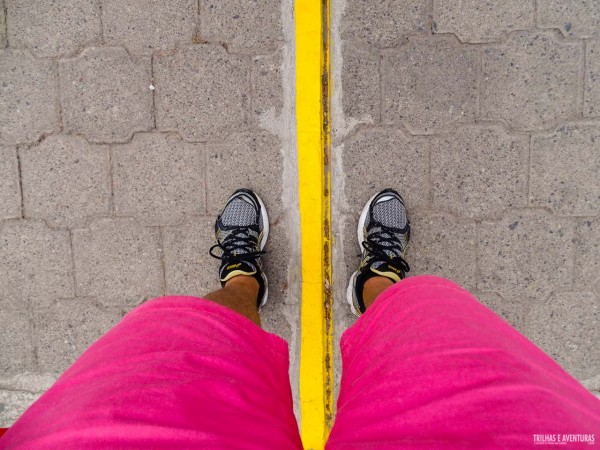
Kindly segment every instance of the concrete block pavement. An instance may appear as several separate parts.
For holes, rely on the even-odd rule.
[[[346,40],[355,39],[363,43],[383,48],[396,46],[409,34],[426,34],[430,28],[431,4],[430,0],[411,0],[400,3],[393,0],[384,0],[375,2],[367,0],[360,0],[356,1],[348,1],[345,5],[344,18],[340,30],[342,38]]]
[[[507,0],[500,2],[473,0],[434,0],[433,32],[438,33],[453,33],[464,43],[481,43],[496,42],[502,40],[506,35],[515,30],[526,29],[532,26],[535,20],[535,0]]]
[[[397,186],[402,191],[405,202],[411,208],[422,206],[427,200],[429,195],[428,174],[429,149],[430,143],[423,137],[415,138],[402,131],[389,128],[369,128],[364,130],[360,130],[345,143],[342,178],[348,191],[354,194],[347,197],[348,211],[358,216],[367,200],[377,192],[388,187]],[[372,166],[363,162],[368,161],[375,161],[390,154],[395,160],[393,164],[377,164],[377,170],[373,170]]]
[[[531,157],[530,202],[532,206],[547,207],[560,214],[583,216],[592,216],[600,214],[600,125],[592,123],[564,125],[552,133],[543,135],[536,135],[532,137]]]
[[[520,298],[525,302],[529,299],[544,299],[554,291],[564,291],[572,287],[574,226],[571,221],[555,217],[541,211],[513,211],[505,214],[501,221],[484,221],[479,228],[479,264],[480,274],[478,282],[478,290],[496,292],[506,298]]]
[[[347,41],[342,50],[344,60],[348,65],[347,69],[342,72],[342,82],[345,87],[343,99],[344,113],[349,116],[363,119],[372,123],[381,123],[381,104],[380,85],[379,81],[381,60],[382,56],[378,50],[364,50],[360,45],[356,45],[351,41]]]
[[[382,64],[382,115],[384,123],[397,125],[402,123],[413,134],[430,134],[444,130],[455,123],[473,120],[477,112],[477,93],[480,58],[479,50],[474,47],[461,46],[454,36],[440,36],[431,38],[411,37],[407,45],[401,46],[396,50],[385,52]]]
[[[432,274],[449,278],[470,291],[476,290],[476,227],[472,222],[444,213],[422,213],[413,210],[411,221],[412,225],[410,249],[411,276],[423,274]]]
[[[201,144],[186,143],[176,134],[170,135],[159,133],[136,134],[130,143],[112,148],[114,196],[114,207],[117,215],[136,217],[141,223],[151,226],[177,225],[183,221],[186,215],[197,215],[205,212],[205,150]]]
[[[592,292],[556,292],[545,301],[534,303],[529,312],[526,333],[536,344],[543,348],[564,368],[576,377],[584,380],[597,376],[600,365],[600,355],[596,348],[586,343],[600,341],[600,299]]]
[[[90,217],[108,214],[110,210],[111,195],[110,188],[110,167],[109,148],[105,145],[91,145],[82,137],[63,135],[53,135],[42,141],[39,145],[20,147],[21,180],[23,196],[23,214],[27,217],[45,220],[49,224],[55,226],[83,226]]]
[[[0,52],[0,86],[2,86],[2,102],[0,102],[0,144],[18,144],[32,142],[38,140],[42,135],[58,131],[60,124],[60,111],[58,99],[58,77],[55,61],[38,59],[34,58],[28,50],[19,50],[5,49]]]
[[[575,286],[578,290],[589,291],[593,291],[600,296],[600,219],[596,217],[595,219],[578,219],[576,226],[575,236],[575,260],[578,269],[575,275]]]
[[[70,298],[74,296],[74,285],[71,260],[71,248],[68,230],[55,229],[49,228],[43,220],[7,220],[0,225],[0,274],[0,307],[5,308],[18,309],[27,311],[31,308],[50,305],[56,298]]]
[[[551,1],[511,0],[503,2],[450,1],[412,2],[400,6],[392,2],[350,2],[333,0],[332,10],[333,103],[332,108],[333,208],[344,213],[333,215],[334,255],[334,311],[336,338],[356,320],[349,314],[344,292],[348,277],[358,266],[360,248],[356,240],[356,223],[363,204],[382,187],[395,187],[405,198],[412,224],[412,241],[408,248],[409,274],[432,273],[453,279],[472,291],[483,302],[528,336],[594,392],[600,392],[596,351],[597,306],[600,290],[598,274],[598,156],[600,148],[595,134],[600,104],[597,7],[585,1]],[[341,370],[338,354],[336,373]]]
[[[584,94],[584,116],[589,117],[596,117],[600,116],[600,42],[591,40],[586,42],[586,52],[585,56],[586,62],[584,82],[585,83]]]
[[[275,50],[278,43],[283,40],[281,0],[271,0],[259,2],[251,2],[236,0],[199,0],[200,14],[202,20],[200,26],[201,36],[211,42],[226,42],[232,51],[242,53],[263,53]]]
[[[283,89],[272,89],[279,84],[283,74],[282,68],[284,61],[284,56],[282,50],[280,49],[275,52],[263,55],[253,56],[250,63],[250,87],[252,94],[250,101],[251,114],[248,120],[251,125],[259,127],[266,127],[266,121],[271,122],[281,115],[284,105],[284,94]]]
[[[186,46],[174,54],[156,57],[154,63],[154,72],[156,83],[156,114],[157,128],[162,131],[178,131],[187,141],[203,141],[221,139],[231,130],[245,128],[247,121],[247,111],[249,98],[248,61],[240,56],[228,53],[220,44]]]
[[[101,37],[101,26],[100,7],[97,0],[65,0],[58,2],[49,2],[41,0],[6,0],[8,31],[8,37],[11,48],[28,48],[37,57],[41,58],[67,56],[78,52],[85,47],[99,44]]]
[[[459,126],[451,133],[442,135],[432,144],[431,159],[432,203],[435,210],[450,211],[458,215],[477,218],[499,216],[505,210],[512,207],[527,207],[527,172],[529,141],[528,136],[521,134],[510,134],[501,127],[475,126]]]
[[[108,218],[95,221],[87,228],[76,229],[72,231],[73,252],[73,260],[76,282],[77,297],[93,297],[102,294],[98,298],[99,303],[109,306],[123,305],[131,308],[147,300],[161,295],[164,289],[160,235],[158,228],[143,227],[135,219],[123,218],[112,219]]]
[[[0,0],[0,48],[4,48],[6,44],[6,20],[5,13],[4,0]]]
[[[299,272],[297,243],[293,71],[293,3],[289,0],[250,3],[240,0],[159,2],[144,0],[130,8],[111,0],[69,0],[63,15],[58,5],[5,0],[7,36],[0,6],[0,267],[1,343],[11,348],[0,361],[0,425],[8,425],[94,339],[143,299],[166,294],[200,295],[218,287],[217,262],[208,256],[214,218],[230,191],[245,184],[256,189],[268,205],[273,225],[265,263],[271,284],[270,299],[262,314],[264,327],[290,341],[292,387],[297,392],[297,369]],[[408,257],[412,274],[433,273],[455,279],[528,335],[594,391],[599,370],[594,354],[600,241],[594,179],[597,146],[593,140],[600,101],[595,6],[583,1],[538,2],[510,0],[505,2],[333,1],[333,214],[336,337],[354,322],[344,298],[347,278],[357,265],[356,219],[365,201],[380,188],[395,187],[404,195],[414,227]]]
[[[147,131],[153,128],[151,77],[151,61],[149,57],[130,56],[124,48],[107,48],[88,48],[77,57],[61,60],[59,64],[61,83],[61,104],[65,131],[82,135],[91,142],[102,143],[124,142],[130,139],[134,132]]]
[[[0,219],[18,218],[21,214],[21,196],[19,174],[16,147],[12,146],[0,146],[0,197],[3,201],[0,205]]]
[[[197,8],[197,0],[173,0],[165,2],[158,0],[137,0],[133,2],[125,2],[117,0],[101,0],[103,34],[106,45],[113,46],[123,46],[130,52],[137,55],[150,55],[154,52],[164,52],[169,51],[189,42],[195,37],[198,25]]]
[[[284,181],[281,176],[283,168],[282,156],[280,151],[281,141],[275,136],[266,132],[248,132],[231,134],[228,139],[218,143],[207,144],[207,210],[214,215],[219,213],[230,194],[241,185],[256,190],[267,207],[271,224],[277,223],[283,207],[281,200]]]
[[[532,130],[548,128],[560,121],[576,118],[581,110],[581,63],[583,59],[583,50],[580,42],[569,42],[557,37],[552,32],[536,33],[519,31],[511,34],[504,44],[486,48],[483,57],[483,71],[481,99],[482,118],[489,120],[501,120],[518,130]]]
[[[558,29],[567,37],[582,39],[598,36],[598,29],[600,25],[600,6],[597,2],[581,0],[545,0],[538,3],[538,22],[540,27],[547,28]]]
[[[118,307],[103,307],[97,304],[93,298],[78,298],[59,300],[47,308],[41,308],[33,310],[33,317],[35,325],[34,338],[38,370],[45,372],[61,373],[67,369],[78,356],[82,353],[106,331],[116,325],[126,312],[126,308]]]
[[[207,255],[214,240],[214,221],[228,195],[237,187],[255,187],[270,209],[272,230],[265,264],[269,270],[270,300],[262,315],[264,327],[290,341],[293,380],[297,373],[298,303],[297,243],[294,216],[295,139],[293,119],[293,68],[293,19],[282,11],[292,11],[291,0],[251,5],[244,1],[212,2],[145,0],[129,5],[109,0],[71,0],[59,3],[0,1],[0,266],[1,344],[10,347],[0,358],[0,426],[7,426],[93,341],[119,320],[121,315],[146,299],[167,294],[202,295],[219,287],[217,276],[218,261]]]
[[[3,345],[3,350],[0,354],[0,371],[3,377],[10,376],[35,369],[35,357],[33,341],[33,328],[29,308],[25,305],[21,305],[17,308],[11,308],[4,305],[0,311],[0,318],[2,325],[0,329],[0,338]]]

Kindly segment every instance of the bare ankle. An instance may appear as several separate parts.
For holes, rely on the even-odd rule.
[[[386,277],[380,276],[376,276],[371,278],[366,281],[363,287],[363,301],[366,309],[368,309],[376,298],[386,289],[395,283],[392,280]]]

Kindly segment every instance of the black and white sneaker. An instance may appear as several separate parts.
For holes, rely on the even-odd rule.
[[[358,236],[359,244],[363,247],[361,263],[358,270],[352,274],[347,290],[347,299],[354,314],[360,316],[366,310],[363,298],[363,289],[366,281],[375,276],[382,276],[391,280],[395,283],[401,280],[410,269],[404,258],[405,251],[409,241],[410,233],[410,226],[402,197],[395,191],[391,189],[386,189],[375,195],[367,202],[361,214],[358,225]]]
[[[269,231],[269,223],[266,209],[261,199],[252,191],[248,189],[237,189],[228,200],[222,212],[218,217],[215,224],[215,234],[217,242],[209,251],[212,256],[222,261],[219,272],[222,287],[232,278],[238,275],[245,275],[254,277],[259,283],[257,306],[259,310],[266,304],[268,296],[268,283],[267,278],[262,269],[260,258],[265,253],[263,249],[267,240]],[[221,256],[212,252],[217,248],[221,248]]]

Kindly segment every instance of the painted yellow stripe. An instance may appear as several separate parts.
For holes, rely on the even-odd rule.
[[[298,146],[299,202],[301,220],[302,252],[302,293],[301,326],[300,377],[301,432],[305,449],[322,449],[329,433],[333,403],[332,392],[332,350],[331,265],[329,226],[330,221],[329,134],[329,40],[328,36],[329,12],[328,0],[295,0],[296,53],[296,103]]]

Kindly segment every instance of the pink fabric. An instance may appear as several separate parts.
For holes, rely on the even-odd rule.
[[[336,420],[327,445],[327,450],[362,448],[374,449],[409,448],[443,449],[486,448],[526,449],[534,445],[534,434],[595,434],[596,444],[600,438],[600,402],[543,352],[465,290],[448,280],[431,276],[407,278],[384,291],[362,317],[342,337],[343,372]],[[567,448],[583,447],[590,448],[588,444],[568,443]]]
[[[293,449],[301,446],[294,415],[288,372],[288,351],[286,342],[277,336],[265,332],[245,317],[212,302],[192,297],[166,297],[148,302],[129,313],[122,321],[87,350],[38,401],[31,406],[0,441],[0,448],[53,449],[73,449],[138,448],[142,449],[217,448]]]
[[[328,443],[328,449],[351,448],[531,448],[534,434],[600,434],[600,402],[540,350],[456,284],[436,277],[424,276],[407,279],[386,290],[373,305],[342,338],[343,375],[336,422]],[[213,303],[192,297],[167,297],[149,302],[131,312],[114,328],[87,350],[66,373],[23,415],[0,441],[0,448],[64,449],[77,448],[228,448],[293,449],[302,447],[294,418],[288,374],[287,345],[282,339],[263,331],[241,315]]]

